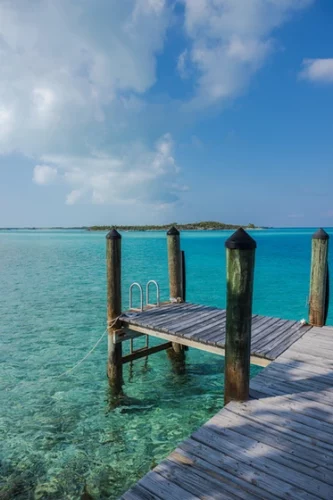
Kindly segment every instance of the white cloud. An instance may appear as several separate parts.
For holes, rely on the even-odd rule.
[[[192,42],[189,57],[193,67],[199,74],[195,89],[196,93],[190,105],[199,107],[211,105],[217,101],[233,98],[243,92],[253,75],[263,64],[269,55],[274,49],[274,40],[272,34],[274,30],[288,20],[293,13],[309,6],[315,0],[183,0],[185,7],[185,27],[186,33]],[[179,59],[180,70],[182,68],[182,59]]]
[[[67,195],[66,200],[66,204],[70,205],[74,205],[77,201],[79,201],[82,196],[84,195],[84,191],[82,190],[73,190]]]
[[[160,206],[177,202],[180,193],[187,190],[187,187],[178,182],[179,170],[174,157],[174,144],[170,134],[166,134],[157,141],[153,150],[149,150],[140,143],[128,145],[122,151],[115,155],[96,152],[89,157],[52,155],[44,155],[43,160],[49,164],[54,165],[53,170],[58,171],[58,177],[65,184],[69,186],[70,191],[65,202],[71,205],[83,200],[97,204],[125,204],[137,203]],[[40,178],[50,173],[50,167],[36,166],[35,172]]]
[[[146,146],[137,138],[135,143],[128,129],[134,116],[145,111],[145,93],[154,85],[156,77],[156,56],[163,48],[165,33],[171,18],[171,4],[166,0],[80,0],[30,0],[26,2],[20,0],[0,1],[0,155],[15,151],[36,159],[37,164],[33,172],[33,181],[42,186],[56,181],[68,185],[67,205],[89,200],[94,203],[129,202],[154,203],[159,206],[176,201],[181,190],[176,188],[177,169],[171,136],[167,135],[160,139],[154,147]],[[136,127],[136,135],[142,131]]]
[[[13,125],[13,117],[12,113],[8,108],[4,106],[0,106],[0,144],[2,140],[5,144],[9,135],[11,134]],[[6,151],[2,151],[3,153]]]
[[[47,88],[34,88],[33,91],[33,103],[35,107],[37,114],[42,115],[47,115],[52,109],[55,103],[55,96],[53,91]]]
[[[82,152],[84,148],[89,149],[97,127],[110,120],[114,113],[114,106],[129,113],[141,108],[139,94],[143,94],[155,83],[156,55],[163,47],[165,33],[171,15],[166,0],[129,0],[122,2],[118,0],[81,0],[30,0],[26,2],[20,0],[0,1],[0,113],[1,117],[0,142],[0,153],[17,151],[36,156],[52,151]]]
[[[160,103],[153,102],[154,117],[149,116],[149,104],[145,94],[155,85],[157,57],[163,49],[166,33],[178,11],[172,11],[175,0],[0,0],[0,155],[16,151],[36,160],[33,181],[44,185],[59,180],[68,186],[67,204],[89,201],[95,203],[143,203],[160,207],[175,203],[184,189],[175,158],[174,144],[170,135],[164,135],[155,145],[143,140],[141,134],[146,123],[162,123],[164,119],[174,123],[182,111],[177,100],[166,110],[165,100]],[[311,4],[312,0],[179,0],[185,4],[184,23],[186,41],[178,59],[178,69],[181,75],[188,78],[187,86],[193,85],[195,95],[191,107],[204,107],[240,94],[274,48],[273,30],[287,20],[292,13]],[[153,130],[157,137],[162,132]]]
[[[302,64],[303,68],[300,74],[300,78],[306,79],[313,82],[328,83],[333,83],[333,58],[327,58],[325,59],[304,59]]]
[[[56,179],[57,175],[57,169],[53,167],[51,167],[47,165],[36,165],[33,172],[33,180],[36,184],[43,185],[51,184]]]
[[[188,49],[185,49],[179,56],[177,62],[177,68],[181,78],[187,78],[188,76],[187,66],[188,54]]]

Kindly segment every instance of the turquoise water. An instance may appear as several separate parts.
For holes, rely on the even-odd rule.
[[[106,338],[91,356],[69,376],[51,379],[71,367],[87,353],[105,330],[105,234],[80,231],[0,231],[0,331],[1,335],[0,372],[1,397],[0,404],[0,499],[78,499],[85,488],[94,499],[115,498],[171,451],[176,445],[223,406],[223,358],[191,349],[187,354],[187,371],[182,376],[174,372],[164,351],[125,368],[125,398],[116,402],[109,393],[106,377]],[[255,278],[254,312],[294,319],[306,318],[312,229],[255,231],[251,233],[258,242]],[[225,257],[224,242],[231,232],[185,233],[181,237],[187,260],[187,300],[225,307]],[[123,238],[123,275],[124,307],[126,307],[128,286],[135,280],[144,283],[150,278],[160,282],[163,300],[168,298],[167,281],[165,233],[124,233]],[[333,324],[333,309],[329,314],[328,323]],[[258,373],[258,368],[252,367],[252,375]]]

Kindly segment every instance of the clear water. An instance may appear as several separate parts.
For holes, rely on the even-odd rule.
[[[0,363],[0,462],[0,499],[78,499],[85,489],[95,499],[115,498],[171,451],[176,445],[223,406],[223,358],[192,349],[187,354],[187,369],[185,374],[177,375],[172,369],[164,351],[125,368],[125,398],[118,403],[109,395],[106,377],[106,342],[105,338],[92,355],[71,375],[58,379],[49,378],[60,374],[72,366],[86,354],[105,329],[105,234],[76,231],[0,231],[0,326],[1,340]],[[298,230],[274,230],[252,232],[258,244],[256,263],[254,312],[294,319],[306,318],[312,229]],[[225,307],[225,257],[224,242],[230,232],[182,233],[182,247],[186,251],[187,265],[188,300]],[[161,285],[163,299],[168,298],[165,233],[124,233],[123,238],[123,269],[124,307],[127,307],[127,289],[134,279],[145,284],[148,279],[157,279]],[[252,375],[257,374],[260,368],[252,367]],[[331,310],[328,323],[333,324],[333,314]]]

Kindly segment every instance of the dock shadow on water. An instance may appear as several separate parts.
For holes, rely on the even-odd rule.
[[[149,358],[148,365],[143,359],[133,363],[131,375],[128,365],[124,371],[124,389],[121,397],[115,398],[110,394],[105,375],[105,359],[103,351],[87,361],[84,367],[72,377],[55,381],[47,385],[35,384],[27,387],[8,382],[7,390],[2,391],[2,418],[0,425],[2,445],[0,471],[0,500],[55,500],[60,498],[73,499],[108,499],[116,498],[164,458],[185,438],[223,406],[223,360],[213,355],[190,349],[186,354],[186,371],[180,374],[174,371],[165,351]]]
[[[55,342],[40,350],[36,356],[36,341],[27,339],[23,362],[8,355],[2,378],[0,433],[1,446],[0,481],[0,500],[16,500],[101,499],[117,498],[172,451],[177,445],[223,406],[223,358],[192,349],[186,352],[185,370],[174,365],[165,352],[156,353],[147,360],[143,359],[124,366],[123,394],[115,399],[110,393],[105,373],[105,349],[98,349],[73,375],[41,384],[38,380],[54,375],[56,371],[62,372],[72,364],[72,358],[65,358],[64,352],[67,348]],[[50,348],[54,355],[55,362],[50,364]],[[61,358],[64,366],[57,366]]]

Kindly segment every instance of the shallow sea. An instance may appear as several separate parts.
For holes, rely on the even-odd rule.
[[[125,367],[125,398],[116,402],[109,393],[106,375],[106,337],[99,345],[94,353],[67,377],[55,378],[71,367],[88,352],[105,330],[105,234],[80,231],[0,231],[0,499],[79,499],[84,489],[95,499],[115,498],[170,452],[176,445],[223,406],[223,358],[192,349],[187,352],[186,371],[182,376],[174,372],[164,351]],[[253,312],[297,320],[306,318],[312,229],[280,229],[251,232],[257,243],[254,301]],[[187,300],[225,308],[225,240],[232,232],[182,232],[182,248],[186,251],[187,273]],[[158,280],[163,300],[168,298],[166,240],[165,233],[123,233],[123,306],[128,307],[128,287],[134,280],[144,284],[150,279]],[[333,307],[327,322],[333,325]],[[259,372],[260,368],[252,367],[252,376]]]

